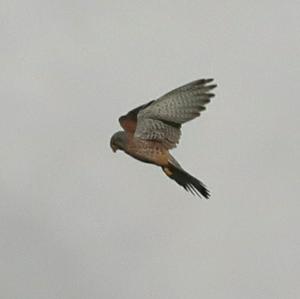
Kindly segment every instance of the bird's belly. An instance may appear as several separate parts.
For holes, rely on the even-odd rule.
[[[126,153],[138,160],[147,163],[155,164],[160,166],[164,166],[168,164],[168,152],[160,146],[160,145],[153,142],[146,141],[142,141],[131,145],[131,146],[127,148]]]

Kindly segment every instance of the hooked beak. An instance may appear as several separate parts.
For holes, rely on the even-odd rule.
[[[117,147],[113,145],[111,147],[113,152],[115,153],[117,151]]]

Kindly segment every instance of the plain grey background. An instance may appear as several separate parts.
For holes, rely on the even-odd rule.
[[[32,1],[1,1],[0,50],[0,139],[0,297],[9,299],[80,298],[300,298],[299,175],[299,82],[300,76],[299,49],[300,1]],[[119,129],[118,117],[129,110],[189,81],[208,77],[214,77],[218,85],[216,96],[201,117],[185,125],[180,146],[173,153],[186,169],[206,183],[213,194],[210,201],[198,200],[164,176],[159,168],[140,163],[121,153],[113,154],[109,146],[110,136]]]

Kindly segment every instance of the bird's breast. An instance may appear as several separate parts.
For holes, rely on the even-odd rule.
[[[168,164],[168,158],[169,154],[167,150],[160,143],[156,142],[133,137],[128,141],[128,145],[126,149],[126,153],[135,158],[141,161],[148,163],[157,164],[155,165],[163,166]]]

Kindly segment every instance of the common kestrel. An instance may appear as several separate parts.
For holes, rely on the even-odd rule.
[[[124,130],[114,134],[111,139],[110,144],[113,151],[122,150],[126,153],[134,158],[146,163],[150,163],[161,167],[165,174],[170,178],[174,180],[186,190],[201,197],[201,195],[208,199],[210,194],[207,188],[202,182],[185,171],[170,153],[169,150],[175,148],[179,141],[181,134],[181,125],[199,116],[201,111],[205,110],[205,106],[215,94],[209,92],[218,85],[210,84],[214,79],[200,79],[192,82],[175,89],[159,98],[136,108],[119,118],[120,124]]]

